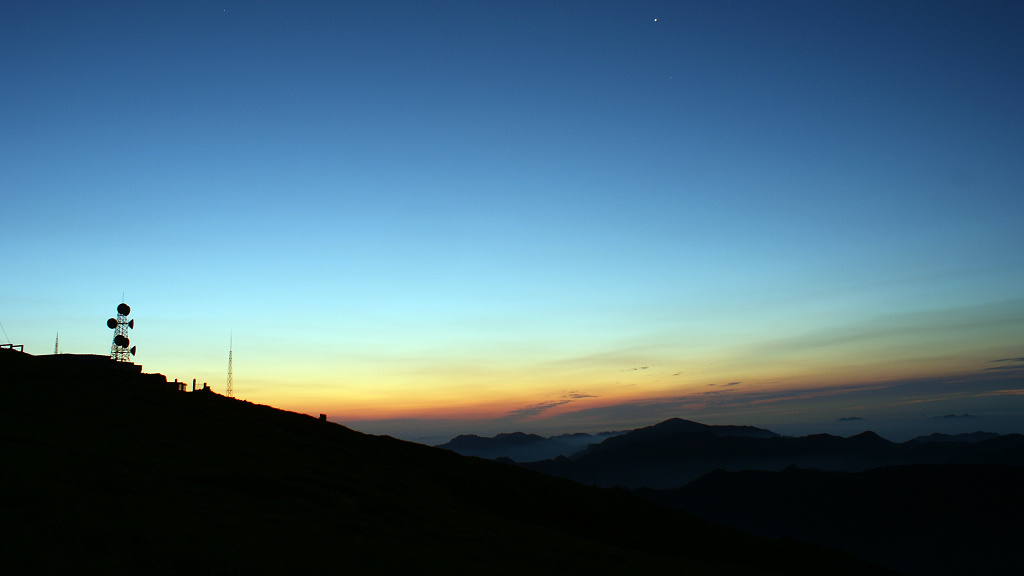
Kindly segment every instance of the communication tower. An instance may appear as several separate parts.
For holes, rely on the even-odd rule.
[[[115,331],[111,348],[110,359],[120,362],[131,362],[131,356],[136,355],[136,346],[129,347],[130,341],[127,335],[129,329],[133,329],[134,325],[134,320],[128,320],[127,316],[130,314],[130,308],[127,304],[123,302],[117,306],[117,317],[108,319],[107,326]]]
[[[54,354],[56,355],[59,354],[59,331],[56,335],[55,344]]]
[[[233,342],[233,335],[229,341],[229,356],[227,376],[226,393],[226,397],[233,397],[233,385],[232,364]]]

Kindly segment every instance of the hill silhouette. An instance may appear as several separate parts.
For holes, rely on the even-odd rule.
[[[831,550],[784,541],[770,541],[668,509],[627,492],[583,486],[516,467],[379,436],[366,435],[316,418],[202,392],[175,392],[162,377],[0,350],[0,381],[4,382],[0,434],[4,456],[1,527],[4,573],[243,574],[269,573],[358,574],[418,573],[703,574],[879,574],[887,572]]]
[[[559,456],[568,456],[605,439],[620,434],[616,432],[607,432],[595,435],[580,433],[547,437],[519,432],[498,434],[493,437],[483,437],[475,435],[460,435],[437,447],[456,452],[463,455],[492,459],[505,459],[517,462],[530,462],[555,458]]]
[[[666,491],[642,490],[644,495],[660,502],[767,537],[783,537],[835,547],[870,561],[884,564],[908,575],[934,576],[967,574],[1016,575],[1024,573],[1024,523],[1024,502],[1018,494],[1024,482],[1024,468],[997,465],[949,464],[884,467],[858,473],[847,473],[791,468],[781,471],[713,472],[680,488]]]
[[[940,433],[935,433],[925,436],[918,436],[912,440],[919,442],[967,442],[974,443],[992,439],[999,437],[1001,435],[994,433],[977,431],[972,433],[962,433],[953,435]]]
[[[757,470],[780,471],[790,466],[852,472],[887,466],[914,464],[1003,464],[1024,466],[1024,436],[1014,434],[994,437],[979,434],[966,437],[969,441],[926,441],[918,439],[898,444],[889,441],[872,432],[866,432],[846,438],[825,434],[818,434],[800,437],[783,437],[763,429],[738,426],[712,426],[674,419],[605,440],[569,457],[520,464],[526,468],[592,485],[611,487],[670,489],[682,486],[714,470]]]

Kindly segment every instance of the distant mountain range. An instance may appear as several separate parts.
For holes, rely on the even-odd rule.
[[[940,433],[936,433],[926,436],[920,436],[913,439],[913,441],[922,442],[963,442],[974,443],[997,438],[1000,434],[978,431],[980,432],[964,433],[952,435]]]
[[[4,574],[59,573],[146,574],[624,574],[879,575],[891,572],[819,546],[763,539],[662,506],[628,492],[584,486],[517,467],[385,437],[365,435],[328,421],[203,392],[181,392],[159,375],[141,375],[102,363],[93,366],[0,349],[0,451],[3,455],[0,530],[4,545],[0,568]]]
[[[461,435],[437,447],[454,451],[462,455],[522,463],[526,463],[576,455],[584,451],[605,449],[616,445],[617,441],[605,442],[612,438],[629,434],[635,439],[646,437],[653,441],[662,435],[687,431],[691,432],[706,431],[719,436],[776,437],[777,433],[748,426],[711,426],[679,419],[672,419],[658,425],[642,429],[593,434],[579,433],[547,437],[519,432],[499,434],[493,437],[482,437],[475,435]]]
[[[676,419],[617,435],[568,456],[519,464],[523,467],[593,485],[626,487],[650,500],[766,537],[781,537],[833,547],[912,576],[952,576],[960,574],[1013,575],[1024,573],[1020,542],[1024,541],[1024,500],[1018,493],[1024,482],[1024,436],[980,432],[954,435],[934,434],[895,444],[869,431],[847,438],[822,434],[787,438],[764,429],[736,426],[712,426]]]
[[[613,487],[666,489],[680,487],[714,470],[740,471],[745,470],[779,471],[791,466],[838,471],[856,472],[884,466],[915,464],[996,464],[1024,466],[1024,436],[977,433],[960,438],[935,435],[895,444],[870,431],[846,438],[824,434],[795,437],[784,437],[764,429],[736,426],[711,426],[678,419],[672,419],[652,426],[635,430],[592,445],[571,456],[520,464],[526,468],[592,485]]]
[[[572,455],[593,444],[598,443],[625,432],[607,432],[593,435],[583,433],[569,434],[547,437],[519,432],[500,434],[493,437],[482,437],[475,435],[460,435],[448,442],[437,446],[467,456],[472,456],[495,460],[499,459],[517,462],[530,462]]]

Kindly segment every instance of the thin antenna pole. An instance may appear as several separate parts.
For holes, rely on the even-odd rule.
[[[54,355],[59,354],[59,332],[57,332],[55,343]]]
[[[227,397],[233,397],[233,374],[232,372],[233,368],[232,363],[233,365],[233,333],[232,331],[229,342],[229,357],[227,377],[226,394]]]

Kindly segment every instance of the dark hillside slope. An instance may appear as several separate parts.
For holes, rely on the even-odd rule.
[[[93,573],[114,574],[241,573],[387,574],[391,573],[732,574],[874,574],[883,572],[823,548],[760,539],[656,505],[628,493],[582,486],[515,467],[384,437],[369,436],[310,417],[205,393],[172,392],[158,382],[94,367],[59,365],[55,360],[0,350],[0,449],[3,454],[0,531],[5,546],[0,568],[5,573]]]
[[[933,575],[984,574],[992,576],[1024,574],[1024,499],[1019,495],[1024,482],[1024,467],[980,464],[946,464],[885,467],[857,473],[831,472],[792,468],[781,471],[713,472],[679,489],[661,491],[643,490],[639,492],[666,504],[767,537],[785,537],[840,548],[859,557],[890,566],[907,575]]]

